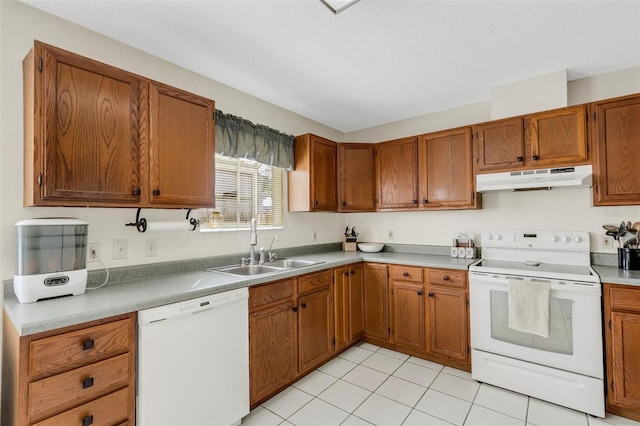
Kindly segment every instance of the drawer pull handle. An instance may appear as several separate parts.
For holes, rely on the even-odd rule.
[[[93,417],[92,415],[88,415],[88,416],[83,417],[82,422],[82,426],[89,426],[93,424]]]
[[[409,276],[409,273],[405,271],[404,273],[403,271],[403,276],[406,276],[404,277]]]
[[[94,384],[94,380],[91,376],[90,378],[87,378],[82,381],[82,385],[83,389],[86,389],[92,387]]]
[[[519,156],[516,158],[518,162],[523,162],[523,157],[521,156]]]
[[[88,350],[94,348],[94,341],[93,339],[89,339],[85,341],[84,340],[82,347],[83,345],[83,350]]]
[[[537,155],[533,155],[532,158],[534,161],[538,161],[539,160],[539,156]]]
[[[444,275],[443,278],[444,281],[448,281],[450,279],[448,275]]]
[[[160,196],[160,190],[158,189],[154,189],[152,192],[153,196]]]

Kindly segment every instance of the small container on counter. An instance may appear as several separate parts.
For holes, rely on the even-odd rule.
[[[628,270],[640,270],[640,249],[628,248],[618,248],[618,263],[619,269]]]

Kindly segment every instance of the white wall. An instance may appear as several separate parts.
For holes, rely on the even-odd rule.
[[[21,61],[37,39],[172,85],[215,99],[217,108],[292,134],[311,132],[338,141],[376,142],[491,120],[491,105],[489,101],[346,134],[341,133],[186,70],[12,0],[0,3],[0,59],[2,66],[0,104],[0,231],[1,279],[13,277],[15,265],[15,248],[14,223],[24,218],[52,216],[74,216],[90,222],[89,241],[101,243],[102,256],[107,266],[114,267],[242,252],[248,249],[248,232],[208,233],[140,233],[123,225],[135,219],[135,209],[61,208],[22,208],[22,78]],[[640,207],[590,207],[590,192],[586,188],[540,192],[487,194],[484,198],[484,209],[477,211],[447,211],[342,214],[285,214],[285,230],[261,233],[258,243],[267,245],[274,233],[279,234],[281,247],[312,244],[312,230],[318,231],[318,243],[339,241],[345,225],[356,225],[363,240],[387,242],[386,231],[394,230],[394,243],[449,245],[454,231],[480,231],[484,229],[523,227],[590,231],[593,251],[606,252],[599,247],[602,224],[640,220]],[[640,67],[568,83],[569,104],[640,92]],[[147,219],[169,220],[182,218],[185,211],[144,209],[143,214]],[[129,239],[129,258],[121,261],[111,260],[113,239]],[[158,257],[144,257],[144,245],[147,238],[158,239]],[[89,269],[97,269],[99,264],[89,263]]]
[[[214,99],[219,109],[294,135],[311,132],[336,140],[342,139],[342,133],[164,61],[13,0],[0,0],[2,38],[0,48],[2,94],[0,98],[0,120],[3,125],[0,134],[0,240],[2,279],[12,278],[15,271],[16,246],[14,225],[18,220],[35,217],[72,216],[89,222],[89,242],[100,242],[103,261],[110,267],[114,267],[243,252],[249,250],[249,233],[245,231],[217,233],[184,232],[138,233],[133,227],[125,227],[125,223],[134,221],[136,209],[22,207],[23,161],[22,61],[36,39],[171,85]],[[312,227],[318,232],[318,243],[339,241],[344,221],[341,215],[329,214],[287,214],[284,219],[285,229],[276,231],[259,233],[258,244],[268,245],[273,234],[279,235],[280,241],[276,246],[282,247],[312,244]],[[149,220],[178,220],[184,218],[185,210],[163,210],[143,209],[142,213]],[[125,260],[112,260],[113,239],[128,239],[129,258]],[[158,257],[144,257],[145,241],[148,237],[158,239]],[[89,269],[99,269],[99,263],[88,263]]]

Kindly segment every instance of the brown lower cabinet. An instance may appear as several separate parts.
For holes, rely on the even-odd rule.
[[[640,421],[640,287],[610,284],[604,284],[604,297],[605,333],[607,389],[606,411],[612,413]]]
[[[19,336],[12,323],[5,313],[3,329],[3,353],[2,425],[60,425],[87,424],[106,425],[135,423],[135,371],[136,359],[135,340],[136,314],[129,314],[27,336]]]
[[[334,269],[334,311],[335,333],[335,351],[338,352],[344,349],[363,336],[364,332],[363,309],[363,265],[359,264],[341,267]]]
[[[471,369],[470,363],[467,276],[466,271],[397,265],[385,265],[365,262],[364,271],[364,297],[365,341],[467,371]]]

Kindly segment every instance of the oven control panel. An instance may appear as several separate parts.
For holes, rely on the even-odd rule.
[[[590,250],[589,232],[571,231],[529,230],[490,230],[492,231],[482,231],[481,238],[482,247],[509,248],[519,248],[553,250],[588,251]]]

